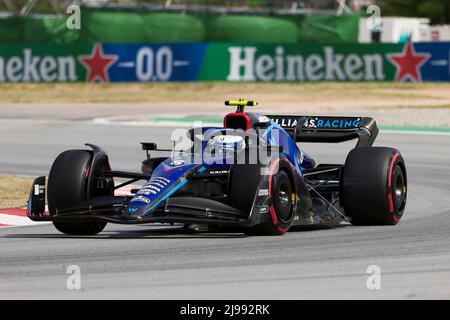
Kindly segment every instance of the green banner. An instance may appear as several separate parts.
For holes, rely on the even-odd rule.
[[[306,42],[327,43],[353,43],[357,42],[360,15],[355,13],[339,17],[333,16],[297,15],[299,16],[280,15],[217,14],[213,13],[203,14],[164,12],[115,11],[81,8],[81,30],[67,30],[66,25],[66,19],[62,17],[51,16],[35,17],[8,17],[0,18],[0,43],[34,43],[38,44],[57,43],[69,44],[76,43],[161,43],[220,42],[253,42],[263,44],[294,44]]]
[[[335,45],[324,46],[316,44],[302,45],[287,45],[283,46],[271,45],[229,44],[210,44],[200,74],[201,80],[255,81],[376,81],[393,80],[396,69],[394,65],[387,60],[387,53],[401,51],[402,45],[395,44],[389,45]]]
[[[90,53],[92,49],[92,45],[60,45],[56,44],[38,45],[28,45],[24,44],[18,45],[6,45],[2,44],[0,47],[0,82],[70,82],[83,81],[86,77],[86,70],[80,62],[79,58]]]

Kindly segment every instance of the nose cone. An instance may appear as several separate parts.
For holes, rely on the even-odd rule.
[[[186,175],[198,165],[186,164],[182,161],[173,161],[169,159],[159,165],[155,170],[151,178],[136,194],[129,203],[125,212],[134,216],[143,216],[149,214],[165,200],[171,196],[183,186],[187,182]]]

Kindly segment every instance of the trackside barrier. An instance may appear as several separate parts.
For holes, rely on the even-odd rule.
[[[0,82],[134,82],[199,81],[269,81],[296,82],[325,81],[450,81],[450,42],[392,44],[286,45],[268,45],[245,43],[207,43],[200,42],[183,44],[86,44],[82,45],[42,44],[38,45],[18,44],[0,44]]]

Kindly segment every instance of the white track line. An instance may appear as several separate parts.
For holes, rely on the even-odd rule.
[[[48,222],[35,222],[31,220],[27,217],[25,216],[21,216],[5,214],[1,213],[3,214],[0,214],[0,223],[5,225],[7,226],[1,226],[0,229],[5,228],[15,227],[41,225],[50,223]]]
[[[0,210],[0,230],[5,228],[20,227],[40,225],[44,225],[52,222],[37,222],[30,220],[26,214],[26,208],[20,208],[18,209],[10,209]],[[131,195],[131,189],[138,189],[142,186],[136,185],[130,185],[119,189],[115,193],[116,196],[124,196]],[[45,210],[48,210],[47,206]]]

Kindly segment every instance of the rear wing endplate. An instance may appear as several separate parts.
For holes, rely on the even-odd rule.
[[[359,139],[356,147],[367,147],[372,146],[379,132],[376,122],[373,118],[365,117],[346,117],[324,116],[296,116],[274,115],[266,115],[273,121],[289,133],[296,142],[336,143],[355,139]]]

